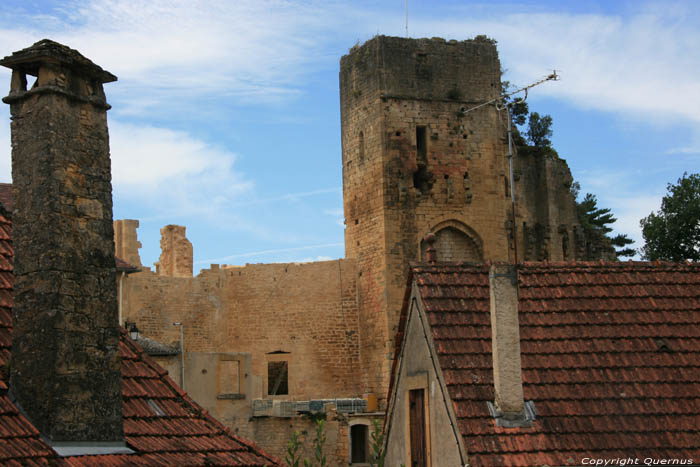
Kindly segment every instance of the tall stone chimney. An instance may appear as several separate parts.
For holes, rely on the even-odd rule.
[[[517,273],[513,265],[505,263],[497,263],[490,266],[489,274],[491,327],[492,337],[493,376],[495,389],[494,415],[504,421],[503,426],[523,426],[519,422],[528,423],[528,416],[525,409],[522,378],[518,310],[518,296]]]
[[[110,160],[106,113],[108,108],[102,84],[118,79],[72,49],[49,40],[43,40],[0,60],[0,64],[12,69],[10,94],[2,100],[11,105],[12,169],[15,209],[13,218],[14,268],[15,273],[12,352],[10,390],[17,403],[38,429],[52,442],[110,442],[123,443],[121,380],[113,234]],[[27,75],[38,77],[31,88],[27,90]]]

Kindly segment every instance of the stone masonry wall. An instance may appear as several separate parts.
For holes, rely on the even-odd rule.
[[[291,432],[286,426],[302,423],[288,419],[251,418],[253,399],[304,400],[363,396],[363,388],[360,380],[358,316],[355,260],[339,260],[323,262],[292,264],[261,264],[222,268],[215,266],[191,278],[160,276],[148,270],[130,275],[126,282],[122,307],[125,319],[136,322],[143,335],[163,343],[179,341],[179,329],[173,322],[184,324],[184,345],[187,361],[185,387],[199,403],[225,424],[270,452],[282,455]],[[240,375],[242,399],[218,400],[215,381],[210,391],[196,389],[216,371],[216,365],[199,364],[193,354],[206,352],[250,355],[241,359]],[[267,396],[267,364],[272,361],[287,361],[289,395]],[[335,438],[340,445],[348,444],[345,436],[330,424],[328,433],[330,446]],[[173,378],[180,381],[179,364],[172,364]]]
[[[172,322],[184,323],[185,352],[249,352],[252,356],[252,374],[267,379],[267,362],[275,352],[289,352],[289,400],[306,400],[313,398],[358,396],[363,392],[356,376],[359,372],[358,320],[356,296],[355,261],[338,260],[315,263],[251,265],[221,269],[216,266],[192,278],[165,277],[146,271],[130,275],[125,286],[123,308],[124,318],[137,324],[143,335],[163,343],[179,341],[179,330]],[[266,397],[265,393],[254,397]]]

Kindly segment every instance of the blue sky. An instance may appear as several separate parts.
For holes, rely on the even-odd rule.
[[[119,81],[106,85],[112,154],[115,218],[140,218],[141,261],[148,266],[159,258],[159,229],[169,223],[185,225],[194,249],[196,270],[217,263],[235,264],[318,260],[344,257],[343,238],[338,62],[349,48],[378,34],[405,36],[406,0],[377,1],[185,0],[70,0],[59,1],[5,0],[0,15],[0,55],[4,56],[46,37],[71,46],[119,77]],[[685,172],[700,172],[700,2],[586,1],[408,1],[408,32],[411,37],[442,37],[461,40],[484,34],[497,40],[506,79],[517,85],[528,84],[557,69],[562,80],[537,87],[527,98],[532,110],[553,116],[554,146],[568,163],[583,192],[596,193],[601,207],[610,207],[619,219],[614,228],[642,243],[638,220],[659,207],[668,182],[674,182]],[[7,106],[0,125],[0,181],[10,181],[9,110]],[[9,70],[1,69],[0,88],[9,90]]]

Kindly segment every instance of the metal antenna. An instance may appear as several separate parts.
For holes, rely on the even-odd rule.
[[[508,148],[510,188],[511,200],[512,208],[511,212],[512,216],[512,229],[514,253],[514,264],[518,265],[517,233],[516,212],[515,191],[514,186],[513,153],[512,128],[512,120],[510,110],[510,103],[505,105],[507,116],[507,120]],[[525,91],[525,99],[527,99],[529,89],[548,81],[553,80],[555,81],[559,79],[555,69],[553,72],[545,78],[507,94],[502,97],[502,101],[514,94]]]
[[[513,159],[512,124],[510,110],[510,102],[500,108],[498,102],[505,102],[505,99],[513,95],[521,92],[525,92],[525,99],[527,98],[528,90],[532,88],[548,81],[556,81],[560,79],[555,70],[553,72],[542,79],[486,102],[460,112],[463,115],[470,112],[495,102],[497,110],[501,110],[505,108],[507,112],[508,130],[507,128],[508,140],[508,149],[511,203],[512,205],[512,229],[514,252],[514,262],[517,266],[518,260],[517,237],[516,210],[514,182]]]

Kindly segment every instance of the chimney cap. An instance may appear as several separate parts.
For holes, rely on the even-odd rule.
[[[112,82],[117,80],[116,76],[97,65],[77,51],[55,41],[48,39],[43,39],[30,46],[0,60],[0,65],[13,69],[18,69],[33,76],[37,76],[39,68],[47,63],[56,62],[67,65],[72,68],[78,70],[88,76],[96,79],[103,83]]]

